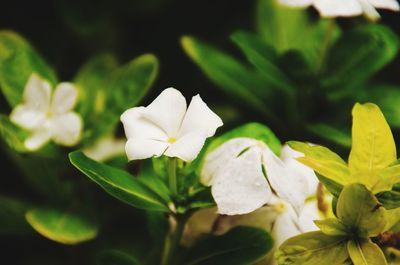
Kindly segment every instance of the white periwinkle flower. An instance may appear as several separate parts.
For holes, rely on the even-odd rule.
[[[296,212],[300,213],[306,197],[310,194],[315,192],[316,188],[316,184],[310,184],[309,178],[316,178],[313,171],[296,161],[295,158],[301,156],[301,153],[294,151],[287,146],[282,149],[281,158],[277,157],[270,149],[269,147],[260,141],[250,138],[243,137],[231,139],[206,156],[204,165],[201,174],[201,181],[204,185],[212,186],[211,191],[218,208],[219,214],[233,215],[250,213],[268,203],[272,200],[274,192],[280,198],[291,204]]]
[[[57,85],[53,94],[50,83],[33,73],[30,77],[24,89],[23,98],[23,103],[16,106],[10,116],[11,121],[32,133],[25,141],[25,145],[28,150],[37,150],[50,140],[52,140],[59,145],[72,146],[78,143],[81,137],[81,133],[83,124],[80,115],[72,111],[77,100],[77,90],[72,83],[64,82]]]
[[[177,157],[185,161],[189,162],[195,159],[203,146],[206,138],[213,136],[217,128],[223,125],[222,120],[213,112],[208,107],[198,95],[193,97],[188,107],[184,96],[177,90],[173,88],[166,88],[148,107],[136,107],[129,109],[122,114],[121,118],[128,140],[125,147],[127,155],[130,160],[144,159],[156,156],[165,155],[169,157]]]
[[[395,0],[279,0],[282,4],[294,7],[307,7],[313,5],[319,12],[322,17],[357,16],[363,14],[372,19],[376,19],[380,17],[375,8],[387,9],[395,11],[400,11],[399,3]]]

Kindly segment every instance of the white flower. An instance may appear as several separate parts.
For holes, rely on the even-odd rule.
[[[98,161],[106,161],[108,160],[124,154],[125,152],[125,140],[119,139],[113,137],[107,136],[109,137],[102,138],[99,140],[93,145],[83,150],[86,156]]]
[[[282,150],[281,160],[264,143],[250,138],[235,138],[228,141],[206,156],[204,165],[201,174],[201,182],[207,186],[212,186],[211,191],[218,208],[219,214],[233,215],[249,213],[263,206],[271,201],[274,193],[280,198],[291,204],[297,213],[300,213],[306,197],[310,194],[315,192],[316,188],[316,184],[307,180],[316,178],[313,171],[296,161],[295,158],[301,156],[301,153],[293,151],[286,145]]]
[[[380,17],[378,13],[375,8],[389,9],[391,10],[398,11],[400,10],[399,3],[395,0],[279,0],[282,4],[294,7],[307,7],[313,5],[319,12],[322,17],[355,16],[363,14],[372,19],[376,19]]]
[[[82,123],[81,117],[76,113],[72,111],[77,100],[77,90],[72,83],[63,82],[57,85],[53,95],[50,83],[40,78],[37,74],[33,73],[30,77],[24,89],[23,98],[23,103],[15,107],[10,116],[11,121],[23,128],[31,132],[30,137],[26,139],[25,144],[26,148],[33,151],[38,149],[51,140],[58,144],[66,146],[71,146],[77,144],[81,137]]]
[[[206,138],[214,135],[217,128],[223,125],[222,120],[213,112],[208,107],[202,100],[199,95],[194,96],[188,107],[185,99],[179,91],[173,88],[166,88],[148,107],[134,107],[124,112],[121,117],[128,140],[125,147],[127,155],[130,160],[144,159],[156,156],[165,155],[171,157],[177,157],[185,161],[189,162],[195,159],[203,146]]]

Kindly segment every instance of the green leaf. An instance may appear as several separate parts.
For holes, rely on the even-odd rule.
[[[79,151],[76,151],[69,154],[69,157],[72,164],[93,181],[99,185],[108,193],[112,196],[130,205],[140,209],[168,212],[168,203],[155,192],[149,188],[140,181],[125,171],[103,164],[89,158]]]
[[[188,56],[199,66],[206,76],[210,79],[228,95],[238,100],[246,102],[249,106],[267,116],[271,116],[273,112],[268,108],[262,98],[269,98],[270,94],[264,94],[271,91],[265,88],[265,79],[256,72],[251,70],[232,57],[205,43],[193,37],[186,36],[181,38],[181,45]]]
[[[89,121],[94,122],[94,121],[98,122],[98,115],[104,111],[104,106],[106,98],[106,91],[105,82],[110,75],[118,66],[116,59],[111,54],[101,54],[89,59],[78,71],[74,79],[74,83],[79,87],[79,97],[80,101],[77,110],[84,118],[86,127],[92,127],[86,124]]]
[[[382,251],[379,246],[374,243],[370,242],[370,240],[364,240],[360,242],[351,240],[347,243],[347,248],[351,259],[354,265],[387,265],[386,259]]]
[[[287,240],[280,246],[275,256],[279,265],[295,265],[299,264],[304,265],[317,265],[322,264],[343,265],[349,256],[347,252],[346,245],[347,241],[346,237],[340,236],[330,236],[326,235],[320,231],[313,232],[310,232],[298,235]]]
[[[352,175],[352,181],[362,183],[375,192],[384,191],[378,189],[377,184],[379,180],[379,171],[390,165],[397,159],[396,154],[396,147],[391,130],[378,106],[371,103],[362,104],[356,103],[352,112],[353,116],[352,137],[352,147],[349,158],[349,168]]]
[[[399,86],[384,84],[372,84],[374,85],[367,86],[365,90],[365,95],[360,96],[360,100],[364,102],[373,102],[379,106],[387,119],[388,122],[391,126],[400,127],[400,108],[397,107],[400,105],[400,88]]]
[[[140,182],[141,182],[159,195],[164,201],[169,202],[171,199],[171,195],[169,189],[166,184],[155,172],[153,168],[153,164],[151,160],[142,161],[138,178]]]
[[[380,70],[395,58],[399,48],[399,40],[395,33],[389,28],[383,25],[375,24],[367,24],[369,25],[357,28],[344,34],[335,44],[332,48],[327,61],[325,75],[324,85],[330,87],[335,87],[331,94],[331,98],[339,98],[349,93],[354,93],[354,87],[365,81],[372,75]]]
[[[265,78],[266,82],[264,90],[272,88],[273,89],[279,89],[289,94],[293,92],[295,89],[286,74],[281,71],[274,61],[274,57],[276,57],[272,48],[252,34],[242,31],[238,31],[231,35],[231,39],[240,47],[248,59],[259,71]]]
[[[319,180],[326,188],[329,192],[337,198],[340,194],[343,188],[343,185],[341,185],[317,173],[318,174],[316,174]]]
[[[367,235],[370,237],[376,236],[380,233],[384,231],[386,224],[386,211],[372,193],[362,184],[351,184],[344,187],[338,199],[336,212],[339,220],[346,225],[355,229],[359,237],[363,237]]]
[[[313,222],[320,228],[320,229],[324,234],[334,236],[346,236],[347,234],[347,227],[337,219],[335,218],[327,218],[329,219],[321,220],[317,220]]]
[[[72,206],[71,209],[63,210],[52,208],[34,208],[28,211],[25,217],[28,222],[38,233],[47,238],[54,241],[65,244],[76,244],[90,240],[96,237],[98,232],[98,226],[89,218],[81,212],[75,210]]]
[[[20,152],[26,152],[27,150],[25,146],[24,142],[27,136],[28,136],[26,132],[12,123],[7,116],[0,114],[0,133],[1,137],[7,145],[9,147],[15,151]]]
[[[96,264],[99,265],[140,265],[139,261],[134,257],[120,250],[108,250],[101,252],[98,256],[96,260]]]
[[[282,52],[291,49],[295,49],[302,46],[305,40],[304,35],[300,34],[305,32],[309,26],[307,14],[304,10],[290,8],[280,4],[278,0],[259,0],[257,8],[257,25],[260,35],[273,47],[278,51]]]
[[[289,141],[288,144],[291,148],[297,151],[301,152],[306,156],[296,159],[300,162],[312,168],[319,174],[339,184],[343,185],[349,181],[350,173],[346,163],[345,163],[341,157],[327,148],[320,146],[316,145],[312,145],[305,143],[294,141]]]
[[[29,207],[31,207],[30,203],[24,201],[9,197],[4,196],[0,196],[0,235],[22,235],[31,234],[33,231],[25,220],[25,213]]]
[[[17,34],[11,31],[0,31],[0,87],[6,99],[11,107],[13,107],[20,103],[21,104],[23,91],[28,80],[32,73],[35,72],[52,83],[54,86],[57,82],[57,79],[53,71],[30,45],[27,41]]]
[[[244,125],[238,127],[225,133],[212,141],[208,147],[207,152],[214,150],[225,142],[231,139],[241,137],[246,137],[255,139],[264,142],[275,154],[279,155],[281,148],[281,144],[279,140],[273,132],[266,126],[262,124],[253,122],[254,123],[248,123]]]
[[[324,139],[333,143],[338,144],[344,147],[349,148],[351,147],[351,136],[345,132],[335,127],[334,127],[327,124],[320,123],[316,124],[311,124],[307,126],[307,129],[312,133]]]
[[[207,238],[199,242],[189,250],[184,259],[183,264],[189,265],[224,264],[236,265],[247,264],[252,264],[266,255],[271,249],[273,245],[272,239],[266,231],[260,229],[249,227],[235,227],[227,233],[221,236],[215,236]]]
[[[400,207],[400,191],[394,190],[390,190],[392,191],[387,191],[379,193],[376,196],[380,203],[388,210],[393,209]]]
[[[137,105],[145,96],[154,82],[157,76],[159,68],[159,63],[157,58],[151,54],[146,54],[140,56],[119,68],[112,73],[106,83],[106,92],[104,96],[104,105],[98,107],[98,112],[103,113],[101,117],[101,123],[97,124],[96,128],[93,132],[92,139],[96,139],[108,133],[112,132],[119,121],[120,115],[126,110]]]

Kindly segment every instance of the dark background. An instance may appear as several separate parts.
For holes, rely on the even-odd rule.
[[[159,58],[161,65],[159,77],[151,92],[145,100],[145,104],[166,87],[173,86],[182,91],[187,98],[199,92],[206,102],[222,104],[226,103],[224,97],[215,87],[187,57],[178,43],[181,36],[187,34],[196,36],[233,53],[240,54],[229,41],[228,35],[236,29],[254,30],[256,0],[152,0],[74,1],[62,0],[54,1],[46,0],[44,1],[1,1],[0,10],[0,29],[12,29],[28,39],[58,74],[60,80],[71,80],[81,65],[93,55],[102,52],[113,52],[122,64],[141,54],[149,52],[153,53]],[[75,264],[86,248],[91,248],[90,243],[75,247],[63,246],[38,236],[33,238],[8,238],[0,236],[0,251],[4,264],[19,264],[24,255],[28,256],[37,251],[59,260],[61,264]],[[35,196],[23,185],[23,179],[4,154],[0,152],[0,194],[25,197]],[[383,17],[381,22],[389,25],[400,34],[400,13],[380,12]],[[6,113],[10,111],[4,99],[0,98],[0,111]],[[248,121],[259,119],[256,115],[245,113],[242,118]],[[42,259],[25,264],[51,264]],[[344,19],[339,21],[345,29],[350,22]],[[393,64],[400,70],[400,63],[397,59]],[[400,82],[398,75],[389,74],[396,77],[394,81]]]

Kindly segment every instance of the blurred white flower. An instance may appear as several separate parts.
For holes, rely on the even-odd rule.
[[[125,140],[119,139],[112,137],[106,137],[99,140],[93,145],[87,148],[83,149],[83,152],[89,157],[95,160],[100,161],[106,161],[108,160],[124,154],[125,152]]]
[[[194,96],[189,104],[188,109],[184,96],[177,90],[173,88],[166,88],[148,107],[136,107],[129,109],[122,114],[121,119],[128,139],[125,148],[129,160],[145,159],[155,156],[165,155],[169,157],[177,157],[185,161],[189,162],[195,159],[203,146],[206,138],[213,136],[217,128],[223,125],[222,120],[213,112],[208,107],[202,100],[199,95]]]
[[[11,121],[32,133],[25,141],[25,145],[28,150],[37,150],[52,139],[56,144],[67,146],[72,146],[78,143],[81,137],[81,133],[83,124],[80,116],[76,113],[72,111],[77,101],[77,90],[72,83],[62,82],[56,86],[53,96],[50,83],[33,73],[30,77],[24,89],[23,98],[23,103],[15,107],[10,116]]]
[[[369,18],[374,20],[380,18],[379,14],[376,10],[376,8],[389,9],[395,11],[400,11],[398,0],[278,0],[283,4],[288,6],[297,7],[307,7],[313,5],[319,12],[322,17],[355,16],[359,15],[364,14]]]
[[[293,150],[286,146],[282,149],[281,158],[277,157],[270,149],[269,147],[260,141],[250,138],[235,138],[226,142],[206,156],[204,164],[201,173],[201,182],[207,186],[212,186],[211,191],[218,208],[219,214],[234,215],[250,213],[268,203],[273,199],[273,194],[286,201],[291,204],[298,215],[304,205],[305,198],[316,191],[317,182],[312,180],[317,178],[312,170],[296,161],[295,159],[303,154]]]

